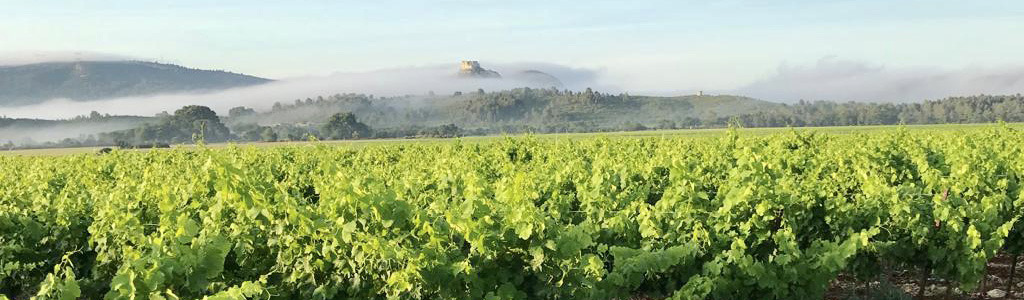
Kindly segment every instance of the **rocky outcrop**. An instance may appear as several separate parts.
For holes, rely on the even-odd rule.
[[[547,73],[538,70],[510,71],[504,76],[495,71],[483,68],[477,61],[462,61],[458,73],[459,77],[466,78],[488,78],[501,79],[521,86],[541,88],[564,88],[563,83],[557,78]]]
[[[459,76],[465,77],[484,78],[501,78],[501,76],[498,72],[491,70],[485,69],[481,67],[478,61],[462,61],[459,72]]]

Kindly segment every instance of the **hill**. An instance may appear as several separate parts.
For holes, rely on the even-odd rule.
[[[222,71],[203,70],[188,68],[176,65],[137,61],[82,61],[80,62],[57,62],[12,66],[0,66],[0,106],[14,106],[34,104],[57,98],[64,98],[79,101],[84,101],[107,98],[168,93],[210,91],[268,83],[269,79]]]
[[[792,104],[774,103],[741,96],[719,95],[694,95],[670,97],[635,96],[624,94],[606,94],[588,90],[580,92],[551,89],[536,89],[522,88],[488,93],[477,92],[444,96],[420,96],[380,98],[358,94],[337,95],[313,99],[295,100],[294,104],[275,104],[270,111],[259,112],[243,107],[232,109],[225,122],[235,132],[251,132],[253,137],[272,128],[278,137],[301,141],[308,133],[313,133],[335,113],[352,112],[357,119],[373,128],[375,137],[447,136],[433,133],[456,128],[464,135],[479,135],[524,132],[552,133],[557,132],[591,132],[627,130],[724,127],[732,121],[747,127],[826,126],[964,123],[1024,122],[1024,97],[1017,95],[957,97],[904,104],[817,101]]]
[[[295,100],[294,104],[277,104],[269,111],[228,116],[228,124],[253,123],[265,126],[280,124],[319,123],[339,112],[352,112],[362,121],[375,128],[390,128],[414,126],[436,126],[452,124],[462,128],[494,132],[525,131],[558,132],[582,132],[598,130],[613,130],[636,125],[653,126],[669,122],[682,126],[696,125],[702,122],[746,114],[778,110],[784,105],[740,96],[697,96],[659,97],[601,93],[589,90],[579,92],[551,89],[520,88],[511,90],[485,93],[469,93],[446,96],[375,97],[359,94],[336,95],[314,99]]]

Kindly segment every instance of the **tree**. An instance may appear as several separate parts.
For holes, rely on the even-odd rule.
[[[253,124],[242,124],[234,129],[241,134],[237,134],[242,140],[249,141],[258,141],[262,140],[262,133],[263,127]]]
[[[263,127],[263,129],[261,133],[260,134],[261,140],[265,142],[273,142],[277,141],[278,137],[277,133],[270,127]]]
[[[421,129],[418,134],[419,136],[426,137],[451,138],[460,136],[461,132],[460,128],[454,124],[440,125],[442,126]]]
[[[676,123],[670,120],[668,120],[662,119],[664,120],[660,120],[657,124],[657,128],[660,129],[676,129]]]
[[[328,123],[323,126],[321,130],[325,138],[330,139],[343,139],[364,138],[370,136],[370,130],[368,126],[360,122],[356,119],[355,115],[350,112],[346,112],[344,113],[336,113],[329,119]]]
[[[180,134],[185,134],[189,135],[198,134],[204,141],[223,141],[230,138],[230,130],[222,123],[216,113],[208,107],[195,105],[189,105],[175,111],[173,118],[172,123],[178,130]]]
[[[254,109],[245,107],[243,106],[239,106],[237,107],[231,108],[229,111],[229,117],[234,118],[236,118],[255,114],[256,113]]]

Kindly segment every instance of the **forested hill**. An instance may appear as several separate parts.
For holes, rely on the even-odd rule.
[[[984,123],[997,121],[1024,122],[1024,98],[1020,95],[981,95],[901,104],[823,101],[782,104],[738,96],[698,96],[658,97],[600,93],[588,90],[580,92],[524,88],[505,91],[464,93],[452,96],[439,96],[380,98],[359,94],[348,94],[295,100],[291,103],[277,103],[270,111],[259,112],[241,107],[233,109],[228,121],[232,124],[250,123],[266,126],[301,123],[324,123],[333,113],[352,112],[361,121],[377,129],[453,124],[461,128],[490,133],[499,132],[578,132],[656,128],[696,128],[721,127],[734,120],[747,127],[881,125],[892,124]]]
[[[337,112],[352,112],[362,121],[375,128],[385,128],[453,124],[463,128],[483,129],[490,132],[528,131],[551,132],[574,132],[617,129],[623,126],[653,126],[659,123],[670,122],[698,124],[703,120],[717,120],[721,118],[758,112],[770,112],[781,109],[784,105],[740,96],[700,96],[658,97],[600,93],[589,89],[582,91],[521,88],[506,91],[459,93],[455,95],[415,96],[382,98],[358,94],[348,94],[295,100],[290,103],[276,103],[270,111],[261,112],[239,107],[229,115],[229,123],[253,123],[267,125],[322,122]]]
[[[136,61],[83,61],[79,62],[57,62],[12,66],[0,66],[0,106],[10,106],[34,104],[57,98],[63,98],[82,101],[107,98],[165,93],[223,90],[229,88],[262,84],[271,80],[229,72],[193,69],[175,65]]]

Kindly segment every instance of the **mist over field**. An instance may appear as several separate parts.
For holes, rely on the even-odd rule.
[[[0,117],[55,120],[73,118],[94,112],[118,116],[154,116],[165,112],[171,113],[187,105],[201,105],[213,109],[218,115],[226,116],[231,108],[243,106],[267,113],[277,103],[290,104],[297,100],[342,94],[362,94],[380,97],[402,97],[379,102],[384,106],[407,111],[412,109],[443,110],[465,106],[464,99],[449,97],[455,93],[493,92],[525,87],[552,88],[551,82],[539,82],[528,73],[536,70],[553,77],[559,90],[581,91],[589,89],[607,94],[627,93],[631,95],[678,96],[696,94],[698,90],[681,81],[676,92],[645,91],[631,86],[618,85],[610,79],[619,70],[603,68],[586,68],[542,62],[507,63],[483,63],[482,67],[502,74],[501,79],[458,75],[458,65],[453,63],[383,69],[364,72],[339,72],[324,76],[282,78],[265,83],[210,92],[186,92],[89,100],[53,99],[36,104],[0,106]],[[898,67],[828,56],[809,64],[785,63],[761,78],[732,89],[702,91],[707,95],[736,95],[778,103],[794,103],[801,100],[870,103],[908,103],[979,94],[1013,95],[1024,91],[1024,66],[946,68],[932,67]],[[113,120],[76,124],[24,123],[0,127],[0,141],[12,141],[20,145],[59,141],[67,138],[78,139],[91,135],[136,128],[145,121]],[[121,61],[125,56],[87,52],[41,52],[37,53],[8,54],[0,59],[0,65],[14,65],[44,62]],[[272,114],[250,115],[234,121],[266,125],[323,122],[323,109],[317,106],[297,107]],[[744,105],[711,110],[718,114],[747,113],[751,105]],[[711,123],[715,117],[699,112],[694,116],[706,117]],[[688,103],[676,103],[676,107],[685,107]],[[377,122],[375,126],[396,125]],[[657,120],[647,119],[648,125]],[[644,76],[659,76],[653,73]]]
[[[736,93],[766,100],[791,103],[800,100],[818,100],[904,103],[955,96],[966,96],[982,94],[1014,94],[1024,92],[1024,66],[976,67],[968,67],[956,69],[947,69],[931,67],[892,67],[860,61],[826,57],[811,65],[801,65],[783,64],[777,68],[776,73],[734,91]]]
[[[359,93],[383,96],[424,95],[432,92],[439,95],[449,95],[457,91],[468,92],[479,90],[494,91],[523,87],[548,88],[518,75],[527,70],[539,70],[558,78],[564,85],[559,88],[579,91],[588,88],[603,92],[671,96],[696,93],[683,82],[679,83],[682,91],[672,92],[639,90],[609,82],[606,75],[616,70],[573,67],[549,63],[484,64],[504,75],[502,79],[457,77],[452,64],[385,69],[366,72],[342,72],[321,76],[286,78],[267,84],[208,93],[187,93],[128,97],[87,101],[56,99],[33,105],[0,107],[0,116],[51,119],[68,118],[94,111],[116,115],[134,115],[149,116],[193,104],[208,106],[222,114],[232,107],[244,106],[266,111],[276,102],[287,103],[296,99],[343,93]],[[948,68],[930,67],[891,67],[862,61],[825,57],[812,64],[781,64],[775,72],[748,84],[732,89],[704,91],[708,93],[739,95],[775,102],[792,103],[802,100],[815,100],[905,103],[945,97],[984,94],[1014,94],[1024,91],[1024,66]],[[27,62],[34,58],[55,61],[72,56],[68,52],[1,58],[0,62]],[[116,59],[120,56],[105,54],[86,54],[91,59]]]
[[[0,142],[10,141],[18,145],[31,144],[41,142],[45,142],[58,141],[67,138],[81,138],[100,133],[129,129],[139,126],[141,121],[108,121],[100,123],[70,124],[59,124],[35,126],[22,126],[20,125],[0,127]]]
[[[34,105],[7,107],[0,107],[0,115],[11,117],[52,119],[73,117],[93,111],[115,115],[134,115],[151,116],[164,111],[171,112],[185,105],[205,105],[224,115],[230,107],[244,106],[267,111],[275,102],[288,103],[296,99],[347,93],[357,93],[380,96],[426,95],[432,92],[439,95],[449,95],[456,92],[495,91],[522,87],[545,88],[549,87],[523,76],[522,71],[539,70],[558,78],[563,85],[561,89],[580,90],[591,87],[605,91],[620,91],[617,87],[601,82],[601,71],[544,63],[485,64],[503,75],[501,79],[462,77],[455,76],[458,70],[451,65],[438,65],[387,69],[369,72],[339,73],[321,77],[288,78],[261,85],[231,89],[210,93],[189,93],[132,97],[86,101],[73,101],[65,99],[56,99]]]

